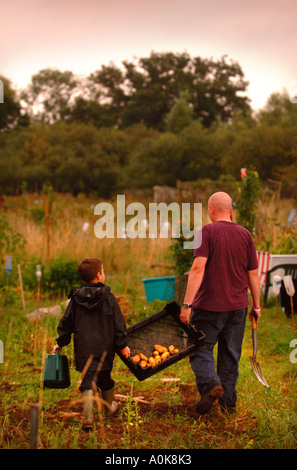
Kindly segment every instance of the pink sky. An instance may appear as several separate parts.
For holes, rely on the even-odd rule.
[[[40,70],[49,67],[67,70],[86,76],[110,62],[120,66],[123,60],[131,60],[135,57],[147,57],[152,52],[187,52],[193,57],[218,58],[225,54],[239,62],[250,84],[248,92],[254,108],[262,107],[271,93],[289,88],[291,81],[297,78],[296,60],[297,30],[296,26],[297,12],[297,0],[254,0],[247,2],[235,0],[125,0],[10,0],[1,5],[1,28],[0,32],[1,48],[0,74],[10,79],[16,88],[24,88],[30,81],[31,76]]]

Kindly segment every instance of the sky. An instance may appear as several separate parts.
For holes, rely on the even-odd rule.
[[[25,88],[31,81],[31,76],[46,68],[55,68],[62,71],[69,70],[84,77],[110,63],[121,66],[123,60],[132,61],[136,58],[149,57],[152,51],[157,52],[189,53],[193,57],[220,59],[224,54],[239,63],[249,84],[247,95],[251,100],[251,106],[256,110],[264,107],[271,93],[289,91],[292,83],[297,77],[296,56],[297,40],[297,0],[289,0],[136,0],[0,0],[1,25],[0,30],[0,75],[10,79],[14,88],[20,90]]]

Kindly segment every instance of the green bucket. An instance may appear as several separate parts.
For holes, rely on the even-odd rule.
[[[59,354],[57,349],[57,353],[48,355],[45,362],[44,374],[43,385],[44,388],[57,389],[68,388],[71,382],[70,377],[68,361],[67,356]]]

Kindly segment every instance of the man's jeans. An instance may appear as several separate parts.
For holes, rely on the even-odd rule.
[[[205,395],[215,385],[222,384],[224,391],[224,395],[219,399],[221,406],[235,407],[237,396],[235,387],[238,377],[238,364],[240,359],[247,312],[247,308],[239,310],[226,312],[216,312],[203,310],[194,308],[191,316],[190,323],[198,329],[203,331],[205,335],[205,341],[202,347],[197,351],[191,354],[190,358],[190,362],[193,372],[195,373],[198,390],[201,396]],[[218,341],[217,374],[215,368],[215,361],[213,355],[213,348]]]

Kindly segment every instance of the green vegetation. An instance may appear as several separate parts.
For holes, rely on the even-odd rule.
[[[236,415],[223,414],[216,405],[209,415],[198,417],[195,413],[197,395],[194,377],[187,358],[142,382],[138,381],[117,356],[112,377],[116,380],[116,394],[121,395],[119,413],[111,418],[104,418],[96,411],[96,427],[88,436],[81,430],[82,416],[81,396],[78,390],[80,375],[73,367],[73,346],[68,346],[63,352],[69,357],[72,384],[68,390],[42,390],[41,385],[44,360],[46,353],[50,353],[57,334],[56,329],[59,318],[43,317],[38,322],[38,344],[36,360],[33,353],[34,322],[27,320],[18,300],[15,306],[1,307],[1,337],[4,343],[5,360],[1,367],[0,447],[13,449],[30,448],[30,405],[40,402],[40,444],[43,448],[92,449],[104,448],[125,449],[133,448],[164,449],[292,449],[297,448],[296,393],[297,366],[290,361],[290,341],[296,337],[296,331],[292,330],[290,321],[282,314],[276,323],[274,307],[265,310],[258,329],[258,359],[263,373],[271,388],[264,388],[254,375],[248,360],[252,352],[250,321],[247,321],[238,385],[238,406]],[[138,313],[148,306],[147,315],[161,308],[161,304],[149,305],[138,300]],[[178,382],[162,382],[162,378],[180,378]],[[34,302],[30,302],[28,310],[35,308]],[[127,325],[136,320],[131,317]],[[133,397],[140,397],[140,401],[135,401]]]
[[[82,404],[78,389],[81,378],[74,368],[72,345],[64,349],[70,361],[71,387],[65,390],[42,390],[42,377],[45,358],[55,343],[59,316],[41,315],[36,323],[26,316],[37,309],[37,297],[41,307],[61,306],[61,315],[70,289],[80,284],[76,271],[77,261],[88,256],[97,256],[103,259],[107,282],[118,298],[128,326],[160,310],[165,302],[147,303],[142,278],[175,274],[181,286],[184,282],[184,274],[192,265],[192,252],[183,249],[183,239],[97,239],[94,235],[94,206],[104,198],[114,203],[113,196],[127,190],[151,190],[156,185],[178,186],[178,182],[192,182],[203,205],[203,223],[207,223],[207,199],[212,191],[227,190],[236,202],[233,220],[244,224],[253,234],[257,248],[276,253],[297,253],[296,227],[285,226],[289,211],[296,206],[297,189],[297,108],[286,94],[273,93],[264,108],[256,113],[250,107],[244,74],[239,64],[225,56],[216,61],[182,54],[153,52],[150,57],[124,63],[121,69],[113,65],[103,66],[84,80],[69,71],[42,70],[34,76],[27,89],[18,94],[3,76],[5,102],[0,105],[0,254],[2,262],[0,276],[0,340],[4,347],[4,363],[0,362],[0,448],[11,449],[30,448],[30,405],[39,403],[40,417],[38,446],[47,449],[141,448],[156,449],[295,449],[297,445],[296,363],[290,361],[291,343],[297,336],[289,321],[281,311],[277,323],[273,301],[263,312],[258,331],[258,361],[271,389],[264,388],[253,374],[249,360],[252,351],[250,322],[246,327],[238,386],[238,409],[235,415],[224,414],[215,406],[209,416],[197,417],[195,411],[197,396],[195,380],[187,358],[143,382],[138,382],[117,356],[113,373],[120,409],[116,416],[105,420],[97,410],[97,426],[90,435],[81,432]],[[8,277],[5,271],[5,258],[8,254],[13,257],[12,272]],[[40,293],[37,287],[36,264],[41,266]],[[22,276],[25,305],[21,301],[19,271]],[[248,177],[240,179],[240,168],[248,168]],[[181,379],[177,381],[162,382],[164,378]]]
[[[223,175],[239,180],[241,167],[254,166],[262,182],[283,181],[284,196],[296,197],[297,119],[297,107],[286,94],[275,93],[270,96],[265,107],[257,112],[252,112],[246,92],[247,83],[240,65],[225,56],[216,61],[199,57],[193,58],[187,54],[153,53],[147,58],[141,58],[132,63],[125,61],[122,69],[112,65],[104,66],[83,80],[69,71],[46,69],[34,75],[27,89],[18,96],[8,81],[2,76],[5,89],[5,103],[0,106],[0,180],[2,194],[18,194],[25,189],[30,192],[41,191],[44,185],[50,185],[58,192],[86,193],[108,198],[124,189],[151,188],[155,185],[176,186],[177,181],[217,180]],[[40,217],[38,210],[34,216]]]
[[[31,209],[34,205],[34,195],[24,194],[18,198],[8,197],[9,204],[19,207],[17,211],[12,208],[6,212],[6,232],[27,240],[25,253],[19,252],[17,260],[21,265],[26,305],[23,309],[15,258],[13,258],[13,269],[8,279],[2,264],[0,311],[0,338],[4,346],[4,363],[0,363],[0,449],[21,449],[30,447],[30,407],[34,402],[40,405],[39,445],[46,449],[66,448],[71,449],[129,449],[134,448],[161,449],[293,449],[297,448],[296,431],[296,380],[297,372],[296,363],[289,361],[297,331],[292,329],[291,321],[280,311],[277,322],[273,298],[269,301],[268,308],[264,310],[258,329],[258,359],[263,373],[271,388],[265,389],[254,375],[249,360],[252,353],[251,326],[247,319],[238,384],[238,407],[236,415],[223,414],[216,405],[208,416],[196,417],[195,404],[198,398],[195,380],[187,358],[142,382],[138,381],[119,358],[115,359],[113,375],[120,406],[118,414],[112,418],[104,419],[96,408],[96,428],[88,435],[81,431],[82,414],[83,408],[79,391],[80,375],[74,368],[73,342],[63,351],[70,360],[71,388],[63,390],[43,390],[41,386],[45,358],[55,343],[59,318],[63,311],[69,288],[77,283],[76,264],[81,257],[96,255],[104,260],[106,282],[119,298],[128,326],[162,309],[166,302],[147,303],[142,279],[172,273],[182,277],[183,271],[178,271],[179,257],[171,270],[167,261],[171,259],[173,242],[165,239],[148,239],[96,240],[93,233],[81,233],[83,220],[95,221],[89,216],[91,201],[82,195],[76,198],[55,194],[51,205],[51,256],[47,262],[45,223],[31,217]],[[255,208],[257,220],[264,213],[268,215],[260,229],[270,234],[272,247],[285,238],[280,222],[283,214],[287,215],[291,202],[283,200],[277,219],[271,207],[271,200],[265,200],[262,195]],[[41,314],[36,325],[34,319],[26,316],[37,309],[37,293],[36,264],[40,264],[42,269],[40,307],[61,306],[60,315]],[[40,195],[39,203],[41,210],[48,194]],[[289,229],[288,233],[292,239],[296,239],[296,229]],[[161,382],[165,378],[181,379],[176,382]],[[7,244],[2,246],[1,257],[5,257]],[[182,239],[176,254],[182,254]],[[36,337],[36,356],[33,350]],[[272,223],[274,233],[270,233]]]

